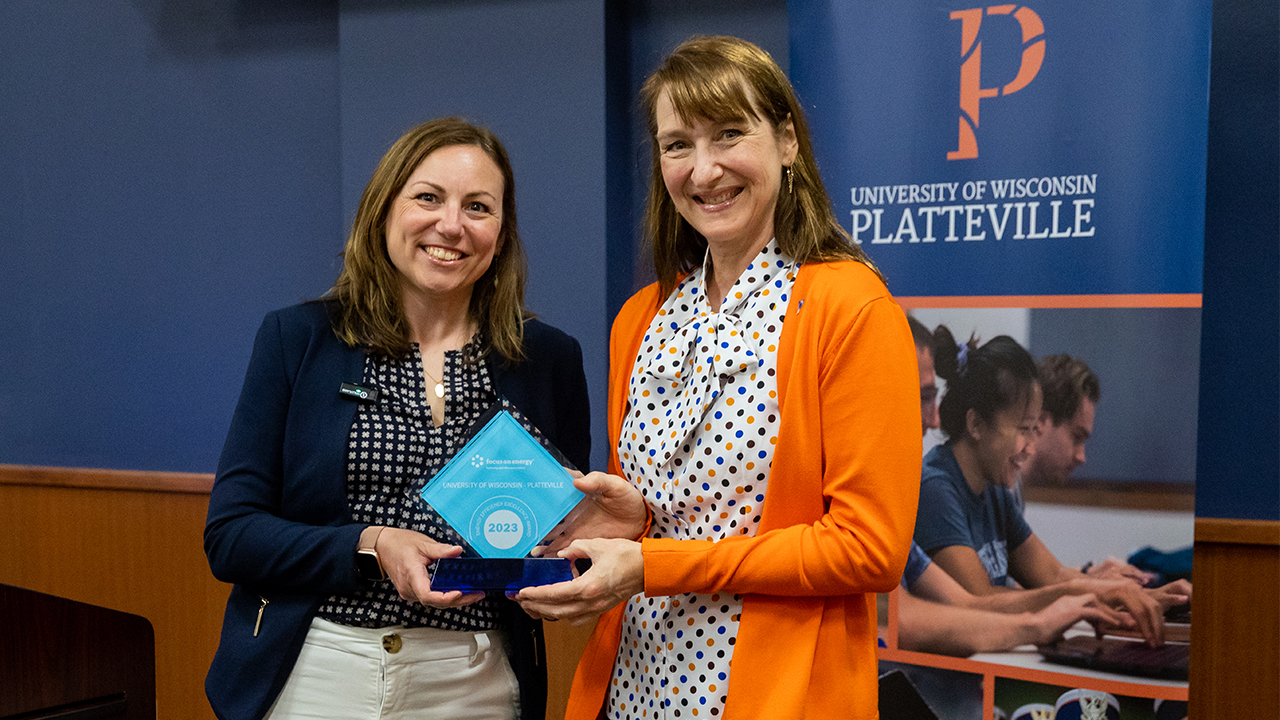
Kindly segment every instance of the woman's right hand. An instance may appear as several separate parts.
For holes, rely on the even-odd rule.
[[[648,510],[644,498],[636,487],[621,477],[600,472],[575,477],[574,486],[587,495],[572,512],[547,535],[552,540],[548,545],[535,548],[532,555],[553,557],[576,539],[609,538],[638,539],[645,530],[648,520]]]
[[[484,593],[463,594],[460,590],[443,593],[432,591],[427,569],[436,559],[459,556],[462,551],[462,547],[441,544],[422,534],[402,528],[387,527],[379,534],[375,547],[384,569],[402,598],[407,601],[440,608],[466,606],[483,599]]]
[[[644,591],[644,567],[641,543],[629,539],[591,539],[576,541],[558,556],[572,560],[591,559],[591,568],[574,580],[549,585],[528,587],[507,596],[519,603],[528,615],[536,619],[554,620],[567,619],[575,626],[590,621],[613,607]]]

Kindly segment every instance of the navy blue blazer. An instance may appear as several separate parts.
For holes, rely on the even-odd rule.
[[[223,720],[258,720],[266,714],[288,678],[319,605],[332,594],[354,592],[367,585],[354,571],[354,553],[364,525],[351,523],[345,480],[346,445],[358,403],[338,393],[341,382],[361,383],[367,353],[343,344],[332,331],[327,302],[316,301],[269,313],[260,327],[213,486],[204,537],[205,549],[214,577],[234,585],[227,604],[219,646],[206,680],[206,692],[216,715]],[[571,336],[535,320],[528,320],[523,331],[527,360],[510,366],[490,352],[489,367],[498,393],[508,398],[577,468],[588,468],[590,448],[588,399],[580,346]],[[546,689],[541,627],[514,604],[503,600],[503,623],[513,647],[511,662],[519,680],[522,720],[538,720],[544,716]]]

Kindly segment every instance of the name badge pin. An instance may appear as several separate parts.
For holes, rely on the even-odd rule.
[[[376,402],[378,395],[378,389],[371,387],[367,387],[352,383],[344,383],[341,384],[339,392],[340,395],[352,398],[361,403],[372,403]]]

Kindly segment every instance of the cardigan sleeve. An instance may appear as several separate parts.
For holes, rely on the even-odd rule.
[[[306,332],[281,321],[282,312],[269,314],[258,331],[250,364],[222,454],[211,495],[203,543],[214,576],[223,581],[247,585],[259,591],[325,593],[350,592],[361,586],[353,567],[354,552],[364,525],[346,524],[342,505],[317,515],[315,508],[323,504],[324,491],[316,490],[313,497],[285,497],[290,491],[301,496],[306,476],[307,460],[295,460],[286,446],[295,434],[288,431],[292,404],[307,402],[305,395],[296,391],[304,360],[312,355]],[[286,472],[297,474],[299,482],[286,483]]]
[[[730,537],[716,542],[663,539],[644,539],[645,592],[652,595],[721,591],[789,596],[815,596],[888,591],[897,584],[905,564],[915,517],[920,469],[918,373],[913,344],[902,310],[880,288],[880,295],[850,306],[838,291],[826,301],[810,296],[809,316],[796,337],[779,436],[764,503],[777,502],[786,508],[756,537]]]

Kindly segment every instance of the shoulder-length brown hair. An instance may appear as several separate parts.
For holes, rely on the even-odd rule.
[[[395,142],[380,161],[362,195],[351,233],[342,254],[343,268],[328,296],[337,301],[332,323],[339,338],[351,346],[364,346],[373,352],[398,357],[410,352],[409,328],[402,304],[399,272],[391,262],[386,249],[386,225],[391,206],[415,169],[432,153],[444,147],[460,145],[477,146],[495,162],[503,177],[502,217],[497,251],[490,267],[474,285],[468,311],[488,337],[492,349],[511,363],[523,359],[523,321],[528,317],[523,300],[527,270],[524,250],[518,234],[513,173],[505,148],[492,132],[455,117],[432,120],[413,128]]]
[[[783,180],[774,214],[774,231],[781,250],[799,263],[844,260],[858,260],[880,274],[863,250],[857,246],[836,219],[817,169],[806,121],[791,83],[768,53],[750,42],[727,36],[695,37],[680,45],[644,83],[640,94],[651,142],[652,176],[645,218],[646,233],[653,250],[655,268],[663,299],[672,291],[679,277],[703,263],[707,240],[680,216],[663,182],[657,135],[656,104],[664,91],[683,121],[702,118],[715,122],[741,121],[753,117],[770,125],[778,134],[791,119],[798,144],[798,153],[791,167],[791,183]]]

